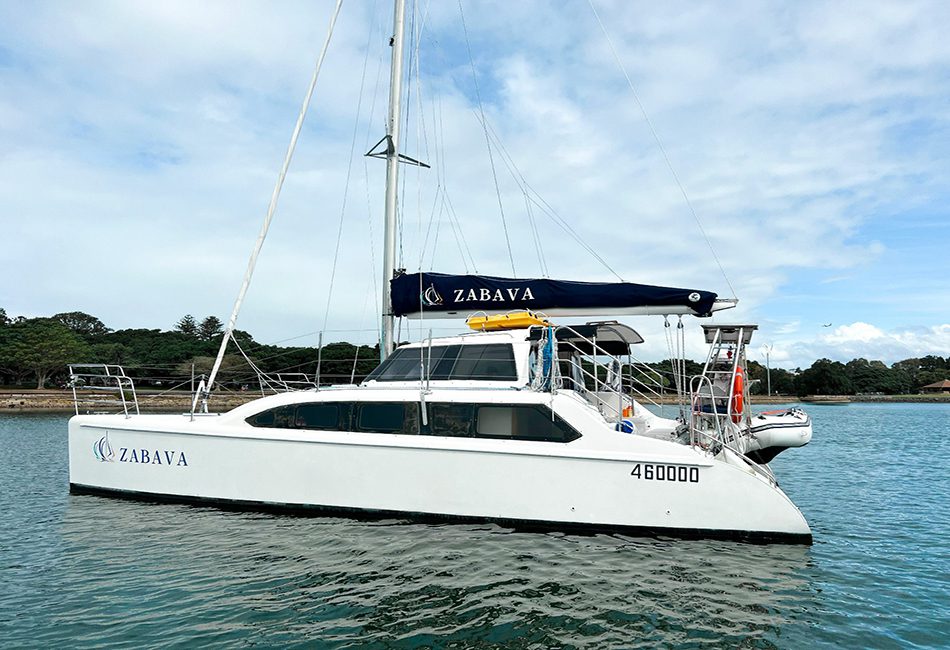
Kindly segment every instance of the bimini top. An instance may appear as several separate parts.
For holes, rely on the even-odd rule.
[[[570,344],[569,348],[585,354],[610,354],[616,356],[622,356],[630,353],[630,346],[645,342],[642,336],[629,326],[613,321],[590,322],[582,325],[568,325],[553,328],[556,341]],[[527,340],[532,341],[540,340],[545,328],[541,327],[532,327],[529,332]],[[596,340],[596,351],[593,344]]]
[[[401,275],[391,280],[391,298],[394,315],[416,317],[426,313],[435,316],[467,316],[477,311],[493,314],[525,309],[551,316],[564,316],[614,314],[689,314],[708,317],[713,311],[734,306],[734,301],[717,300],[717,294],[707,291],[626,283],[602,283],[539,279],[518,279],[471,275],[454,275],[435,273],[414,273]]]

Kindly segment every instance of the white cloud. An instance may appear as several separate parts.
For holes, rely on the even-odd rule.
[[[778,327],[774,330],[777,335],[784,336],[788,335],[793,334],[799,330],[800,326],[800,321],[792,321],[794,322],[787,323]]]
[[[881,339],[886,337],[885,333],[875,326],[865,323],[857,322],[850,325],[838,326],[833,333],[821,337],[822,341],[831,344],[867,343],[877,339]]]
[[[115,327],[170,327],[184,312],[228,314],[329,18],[329,3],[90,3],[0,7],[0,81],[8,90],[0,100],[0,225],[18,244],[0,251],[5,267],[31,270],[23,282],[0,287],[0,305],[15,314],[84,309]],[[815,357],[869,346],[889,354],[944,343],[930,328],[901,330],[862,314],[834,315],[836,321],[855,323],[806,341],[803,333],[816,318],[809,313],[776,315],[774,300],[793,287],[806,309],[822,300],[826,289],[857,283],[896,245],[874,222],[897,211],[942,206],[950,112],[946,71],[950,63],[950,16],[935,3],[865,3],[861,11],[822,2],[780,7],[750,2],[727,12],[717,2],[650,5],[596,2],[671,159],[743,303],[724,320],[773,320],[775,359],[807,364]],[[464,3],[486,115],[528,182],[625,278],[636,281],[700,287],[729,292],[585,3],[552,9],[547,3],[468,3]],[[390,11],[355,5],[345,7],[240,326],[267,341],[321,328],[370,23],[374,22],[356,154],[382,136]],[[432,210],[436,181],[448,190],[480,272],[500,275],[511,272],[483,133],[475,117],[471,73],[455,4],[430,3],[422,55],[423,84],[413,85],[406,152],[445,168],[445,174],[405,169],[403,246],[407,267],[415,268]],[[368,290],[380,272],[371,266],[370,240],[380,242],[382,163],[359,160],[351,177],[330,327],[360,327]],[[608,280],[612,275],[537,209],[534,213],[552,276]],[[496,151],[494,160],[519,274],[540,274],[523,197]],[[887,310],[922,326],[933,321],[934,291],[878,291],[849,287],[849,294],[899,302]],[[441,271],[465,270],[447,213],[437,209],[427,260]],[[665,356],[661,327],[634,322],[652,333],[644,356]],[[857,340],[859,319],[875,322],[879,336]],[[703,355],[698,333],[689,340],[694,356]],[[900,267],[886,273],[913,285]],[[820,276],[808,284],[800,278],[816,268]],[[425,114],[425,136],[414,119]]]
[[[857,358],[883,361],[889,364],[905,359],[929,355],[950,356],[950,324],[898,328],[886,330],[865,322],[855,322],[851,324],[839,326],[829,333],[810,339],[791,338],[775,344],[771,357],[774,365],[785,367],[808,367],[815,359],[824,358],[845,362]],[[753,351],[759,352],[752,357],[764,361],[764,352],[753,347]]]

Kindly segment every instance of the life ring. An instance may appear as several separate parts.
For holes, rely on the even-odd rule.
[[[744,400],[743,396],[744,388],[744,374],[741,366],[736,368],[733,385],[732,409],[732,421],[739,424],[744,408]]]

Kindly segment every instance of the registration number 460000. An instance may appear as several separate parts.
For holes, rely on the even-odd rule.
[[[673,465],[667,465],[643,463],[639,463],[634,466],[630,476],[641,479],[662,481],[699,483],[699,468]]]

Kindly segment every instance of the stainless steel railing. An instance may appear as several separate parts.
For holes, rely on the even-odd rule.
[[[69,364],[69,384],[72,390],[75,413],[80,414],[81,405],[86,407],[85,412],[101,412],[104,406],[110,411],[117,411],[120,406],[121,411],[127,418],[140,412],[133,379],[126,374],[123,366],[108,364]]]

